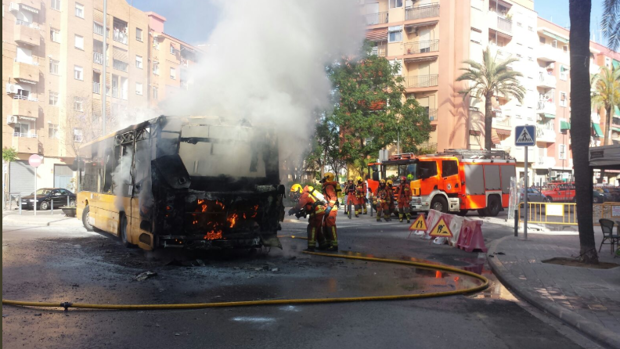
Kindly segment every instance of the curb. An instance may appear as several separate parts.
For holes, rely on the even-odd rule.
[[[487,255],[487,261],[496,277],[509,289],[521,298],[537,308],[545,312],[555,316],[564,322],[572,326],[593,340],[605,346],[616,348],[620,348],[620,337],[612,331],[602,327],[574,312],[552,302],[543,300],[534,292],[523,286],[521,281],[517,278],[508,274],[503,264],[495,253],[502,241],[511,238],[515,236],[507,236],[493,242],[489,248]],[[488,257],[491,253],[496,256],[493,258]]]
[[[72,217],[68,217],[57,219],[50,221],[34,221],[27,219],[17,219],[20,218],[24,218],[27,216],[19,216],[18,214],[16,218],[8,218],[14,215],[9,215],[11,216],[6,216],[2,218],[3,225],[7,223],[17,225],[41,226],[51,226],[52,224],[69,221],[76,218]]]

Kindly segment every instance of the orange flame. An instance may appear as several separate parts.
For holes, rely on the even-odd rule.
[[[233,228],[235,226],[237,218],[238,218],[238,214],[236,213],[235,213],[228,217],[227,222],[231,225],[228,227]]]
[[[210,240],[221,239],[222,237],[222,233],[221,231],[217,231],[213,230],[211,231],[206,233],[206,234],[204,237],[205,240]]]

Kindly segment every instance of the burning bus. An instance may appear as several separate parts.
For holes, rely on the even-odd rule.
[[[231,121],[213,117],[175,117],[161,116],[124,129],[86,144],[79,149],[78,174],[77,216],[88,230],[101,230],[118,236],[126,246],[136,245],[145,250],[164,248],[211,249],[281,247],[277,234],[284,216],[283,196],[285,191],[279,179],[278,141],[274,130],[253,127],[245,120]]]

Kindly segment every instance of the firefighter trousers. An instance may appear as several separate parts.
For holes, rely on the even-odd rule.
[[[328,246],[338,247],[337,229],[336,224],[337,208],[334,206],[328,215],[325,216],[323,223],[323,228],[324,236]]]
[[[308,220],[307,234],[308,242],[308,248],[315,248],[318,240],[319,247],[323,247],[327,244],[323,232],[322,227],[325,214],[322,212],[320,213],[311,213]]]
[[[408,203],[400,203],[399,201],[398,205],[399,213],[399,219],[401,223],[403,221],[403,217],[406,217],[407,222],[411,221],[410,220],[410,208]]]
[[[389,204],[387,203],[377,203],[376,207],[377,211],[377,221],[381,221],[381,218],[383,214],[383,217],[387,222],[390,218],[390,213]]]

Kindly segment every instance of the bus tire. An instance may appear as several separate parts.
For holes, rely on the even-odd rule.
[[[490,216],[494,217],[498,215],[501,209],[501,202],[498,197],[497,195],[492,195],[490,196],[489,197],[488,206],[486,210],[486,211],[489,217]]]
[[[88,205],[83,209],[82,220],[83,224],[87,231],[94,231],[94,227],[88,222],[89,212],[89,207]]]
[[[487,216],[488,214],[486,208],[484,209],[478,209],[477,211],[480,217],[481,216]]]
[[[120,221],[119,228],[119,236],[124,246],[129,248],[135,246],[129,242],[127,238],[127,219],[125,214],[121,213],[119,221]]]
[[[448,204],[446,199],[442,196],[437,196],[432,200],[431,207],[429,208],[439,211],[443,213],[447,213],[448,211]]]

